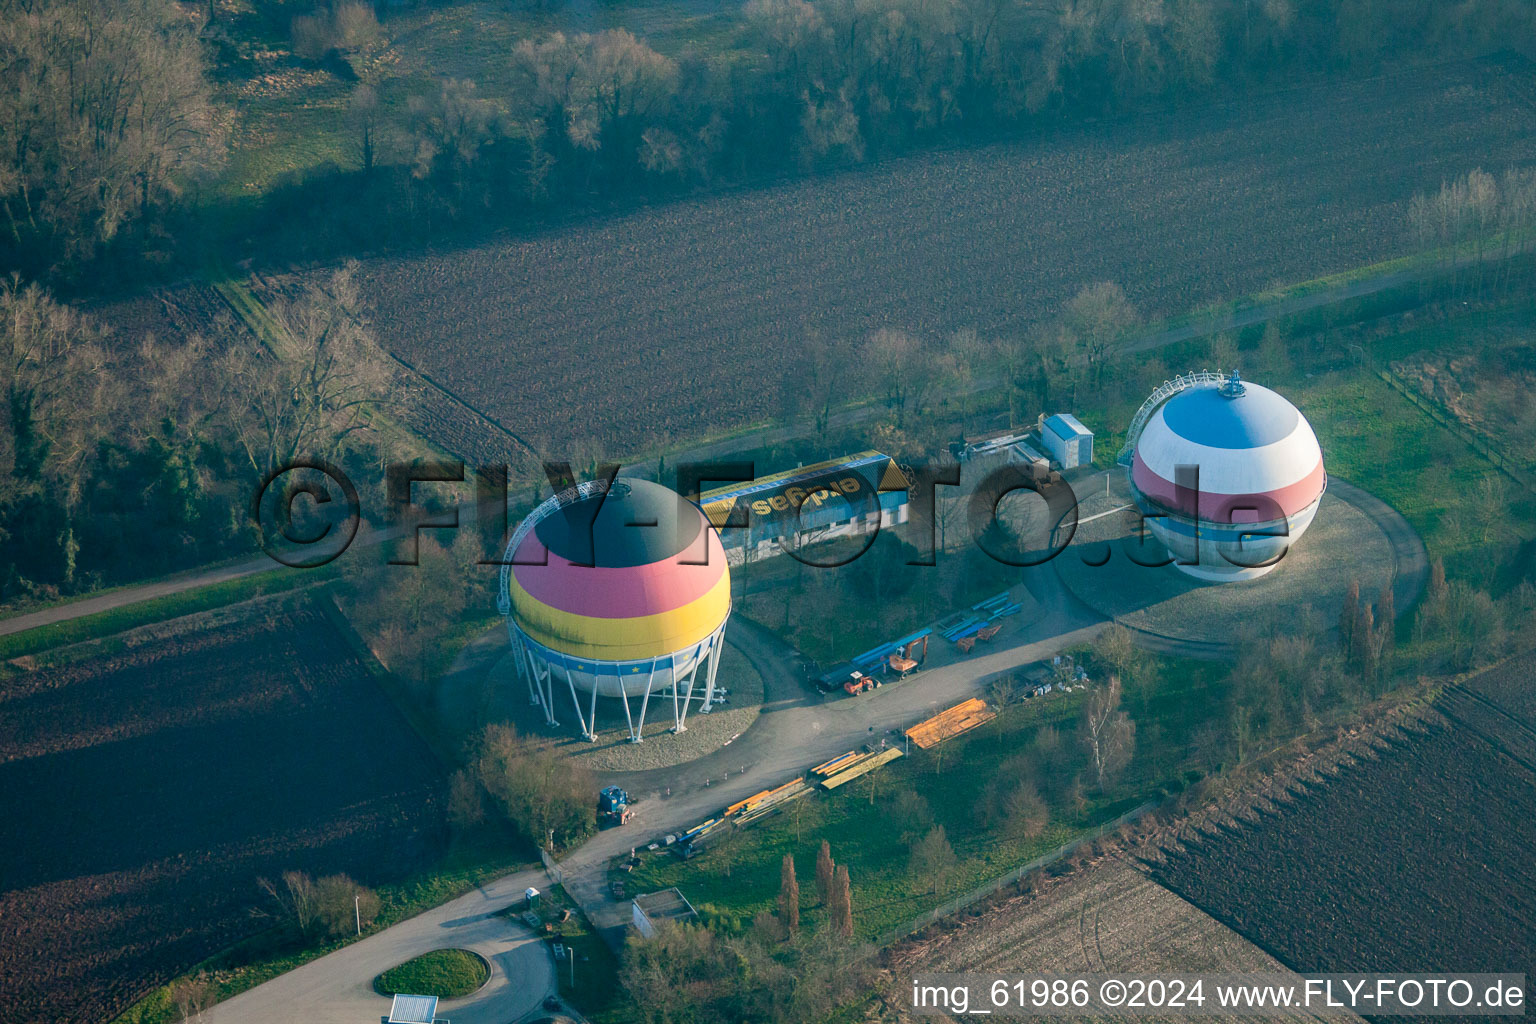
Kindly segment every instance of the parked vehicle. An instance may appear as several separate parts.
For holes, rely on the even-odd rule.
[[[629,820],[633,813],[629,795],[626,791],[617,786],[608,786],[599,793],[597,811],[598,824],[600,828],[623,825]]]

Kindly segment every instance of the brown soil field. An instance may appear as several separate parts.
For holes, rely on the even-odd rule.
[[[1232,973],[1286,974],[1286,968],[1267,953],[1121,859],[1106,859],[1069,877],[1038,896],[1018,896],[990,910],[964,927],[896,948],[891,967],[898,982],[918,973],[1028,974],[1035,973]],[[1319,1019],[1299,1012],[1275,1019]],[[893,1012],[893,1020],[931,1020]],[[1147,1016],[1138,1020],[1178,1019]],[[889,1002],[900,1006],[899,996]]]
[[[371,885],[408,875],[438,854],[443,837],[440,768],[344,642],[319,613],[302,611],[257,613],[230,624],[186,632],[74,664],[12,676],[0,684],[0,816],[14,830],[0,848],[0,1016],[19,1024],[102,1021],[146,990],[264,926],[249,913],[262,900],[256,880],[296,868],[317,876],[342,871]]]
[[[1208,828],[1153,868],[1154,877],[1295,970],[1333,972],[1446,971],[1509,971],[1531,973],[1536,955],[1536,766],[1529,761],[1536,737],[1530,725],[1531,658],[1505,664],[1452,690],[1437,706],[1444,712],[1345,763],[1338,771],[1300,784],[1255,816]],[[1489,693],[1524,694],[1524,721],[1489,700]]]
[[[1495,171],[1536,161],[1536,111],[1514,91],[1536,78],[1527,63],[1483,62],[1421,68],[1375,79],[1305,86],[1216,106],[1090,125],[1014,143],[930,153],[844,173],[680,201],[475,248],[365,261],[360,278],[376,330],[389,349],[512,433],[557,454],[594,442],[613,455],[773,417],[782,405],[781,383],[796,354],[818,337],[859,339],[884,326],[929,334],[970,327],[986,336],[1019,330],[1051,314],[1084,283],[1118,280],[1145,314],[1164,315],[1396,256],[1408,246],[1404,220],[1409,197],[1479,165]]]

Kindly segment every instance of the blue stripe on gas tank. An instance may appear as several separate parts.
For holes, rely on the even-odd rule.
[[[1244,394],[1234,398],[1225,397],[1214,387],[1193,388],[1176,394],[1160,410],[1161,417],[1175,435],[1207,447],[1230,449],[1250,449],[1266,446],[1283,440],[1294,432],[1300,419],[1299,411],[1287,400],[1269,389],[1249,383]]]

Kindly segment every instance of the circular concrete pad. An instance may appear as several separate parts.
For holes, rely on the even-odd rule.
[[[1331,491],[1324,496],[1312,526],[1272,571],[1258,578],[1225,583],[1204,583],[1170,565],[1157,567],[1136,564],[1127,554],[1127,540],[1135,521],[1130,513],[1109,515],[1081,525],[1072,545],[1052,561],[1059,576],[1075,596],[1102,614],[1130,628],[1162,638],[1204,644],[1230,644],[1246,627],[1279,617],[1300,615],[1307,606],[1329,626],[1336,622],[1351,580],[1358,580],[1362,595],[1370,601],[1395,580],[1396,559],[1390,538],[1370,515]],[[1157,561],[1163,550],[1153,542],[1135,549],[1142,561]],[[1088,564],[1105,558],[1104,565]]]
[[[631,743],[621,700],[598,698],[596,712],[597,742],[581,738],[569,691],[557,684],[555,692],[557,727],[547,727],[541,710],[528,704],[526,683],[518,677],[511,653],[504,655],[490,671],[483,685],[494,694],[503,719],[510,719],[523,734],[547,737],[552,748],[597,772],[633,771],[677,766],[710,754],[732,741],[756,722],[765,692],[761,674],[731,640],[729,625],[715,685],[730,691],[726,703],[717,705],[707,714],[700,714],[697,701],[687,716],[685,732],[672,733],[673,713],[671,698],[651,696],[641,743]],[[641,707],[640,696],[630,698],[630,714],[638,717]],[[578,690],[584,715],[591,695]],[[702,681],[696,691],[702,694]]]

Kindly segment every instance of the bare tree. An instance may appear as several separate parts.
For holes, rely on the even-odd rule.
[[[589,804],[594,787],[590,775],[569,760],[523,742],[511,725],[489,725],[481,736],[472,767],[493,803],[530,843],[544,847],[552,830],[559,840],[568,842],[584,837],[595,825]]]
[[[513,50],[514,95],[542,124],[563,126],[568,145],[575,150],[596,151],[608,146],[611,152],[635,160],[643,134],[670,105],[677,89],[678,69],[675,61],[657,52],[625,29],[609,29],[598,33],[570,36],[557,32],[538,43],[526,39]]]
[[[3,370],[7,417],[0,425],[0,466],[8,467],[11,486],[37,482],[47,472],[78,483],[80,466],[96,441],[89,419],[110,420],[116,397],[107,390],[108,358],[100,329],[69,307],[57,303],[36,285],[23,286],[15,278],[0,284],[0,366]],[[0,481],[0,498],[8,498],[7,485]]]
[[[1359,621],[1361,601],[1361,592],[1359,580],[1353,577],[1350,582],[1340,612],[1338,627],[1340,645],[1346,651],[1351,651]]]
[[[862,363],[875,384],[883,393],[887,404],[895,413],[895,428],[903,428],[907,412],[917,412],[932,382],[932,375],[925,366],[926,354],[921,339],[905,332],[883,329],[872,335],[860,351]]]
[[[372,6],[355,0],[333,0],[318,6],[312,14],[295,17],[291,24],[291,35],[295,54],[306,59],[317,60],[334,51],[354,50],[376,41],[382,33]]]
[[[318,912],[314,881],[307,873],[291,870],[283,873],[279,880],[275,881],[265,878],[258,878],[258,886],[268,897],[269,905],[263,914],[295,929],[299,935],[308,938],[314,935]]]
[[[314,884],[315,921],[317,929],[321,934],[334,938],[358,933],[372,924],[380,911],[380,900],[373,890],[356,882],[344,873],[320,878]]]
[[[1000,811],[1005,830],[1010,834],[1028,839],[1039,838],[1049,821],[1049,810],[1033,782],[1027,779],[1019,779],[1003,796]]]
[[[913,841],[909,859],[909,872],[911,876],[926,883],[928,892],[937,893],[945,889],[958,861],[942,825],[936,825],[925,834]]]
[[[379,151],[378,131],[381,120],[381,112],[376,89],[365,83],[355,87],[348,103],[347,117],[360,170],[366,175],[371,175],[378,161]]]
[[[482,151],[494,138],[497,116],[495,104],[479,95],[476,84],[470,80],[448,79],[442,83],[437,93],[422,97],[413,97],[410,106],[410,121],[415,143],[412,174],[419,179],[440,178],[461,185],[466,170],[478,160]]]
[[[1063,317],[1063,325],[1076,343],[1090,376],[1096,383],[1102,380],[1106,365],[1113,357],[1131,329],[1139,323],[1139,315],[1119,285],[1112,282],[1101,282],[1082,288],[1068,305]]]
[[[364,322],[352,264],[309,286],[299,298],[273,304],[271,311],[276,331],[269,350],[255,350],[245,345],[232,345],[221,364],[226,390],[225,414],[253,471],[262,476],[301,457],[331,458],[356,433],[367,430],[370,412],[388,402],[394,385],[390,369]]]
[[[449,822],[458,831],[466,831],[484,822],[486,817],[484,792],[478,781],[467,771],[460,769],[451,776],[447,809]]]
[[[195,975],[179,979],[170,986],[170,998],[183,1023],[201,1019],[202,1011],[214,1003],[214,993],[206,976],[200,972]]]
[[[1127,765],[1134,750],[1135,732],[1134,724],[1126,713],[1120,710],[1121,682],[1117,675],[1112,676],[1091,690],[1085,703],[1081,723],[1081,734],[1099,790],[1103,791]]]
[[[0,207],[10,239],[23,256],[27,245],[69,256],[85,255],[162,201],[175,195],[182,183],[214,167],[223,155],[224,128],[213,106],[195,23],[167,0],[62,0],[52,3],[0,0]]]
[[[897,790],[890,799],[886,812],[889,823],[904,842],[910,843],[925,833],[934,823],[933,813],[926,799],[912,788],[904,787]]]

